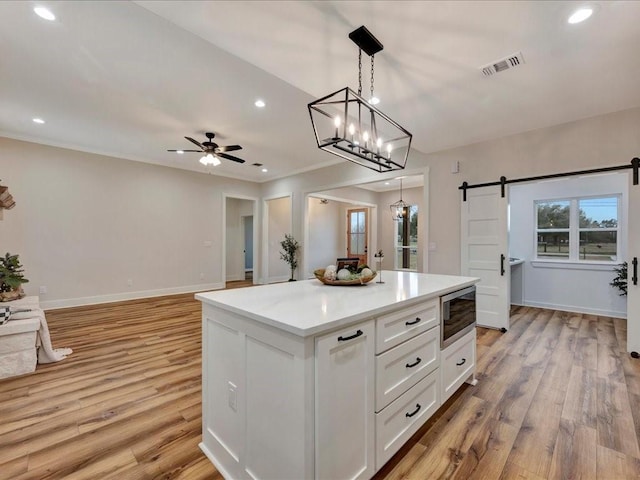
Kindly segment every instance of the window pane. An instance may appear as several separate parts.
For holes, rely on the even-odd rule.
[[[417,270],[417,248],[411,247],[396,247],[396,266],[400,269],[404,269]]]
[[[618,225],[618,203],[616,197],[601,198],[583,199],[579,200],[579,228],[616,228]]]
[[[537,249],[537,254],[538,258],[569,258],[569,232],[538,232]]]
[[[552,201],[548,202],[539,202],[536,204],[537,208],[537,223],[538,229],[561,228],[569,228],[570,212],[570,201]]]
[[[364,234],[356,234],[352,233],[350,237],[350,253],[356,255],[364,255]]]
[[[605,261],[613,261],[617,260],[617,232],[613,231],[595,231],[583,232],[580,232],[580,239],[579,256],[580,260]]]

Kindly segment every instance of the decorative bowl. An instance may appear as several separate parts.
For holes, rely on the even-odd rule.
[[[315,277],[323,283],[327,285],[340,286],[344,286],[363,285],[369,282],[375,278],[378,273],[374,271],[372,275],[359,277],[359,278],[347,280],[331,280],[324,278],[325,269],[318,269],[314,271]]]

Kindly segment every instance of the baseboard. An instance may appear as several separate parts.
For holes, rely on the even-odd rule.
[[[521,305],[532,307],[549,309],[568,312],[612,317],[617,318],[627,318],[627,312],[614,311],[610,311],[599,309],[594,309],[575,306],[559,305],[537,302],[526,301]]]
[[[279,283],[288,281],[291,278],[288,276],[280,276],[276,277],[269,277],[267,284],[268,283]]]
[[[213,283],[209,284],[203,284],[180,287],[120,293],[68,299],[52,300],[48,301],[44,300],[40,300],[40,307],[44,310],[50,310],[73,307],[115,302],[170,295],[223,289],[226,286],[222,283]]]

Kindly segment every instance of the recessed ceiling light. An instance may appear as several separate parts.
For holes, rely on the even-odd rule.
[[[260,108],[264,108],[266,105],[266,103],[261,99],[257,99],[254,104],[255,104],[256,107]]]
[[[177,150],[176,153],[178,154],[182,154],[185,152],[182,150]]]
[[[44,124],[46,122],[43,119],[39,118],[34,118],[32,119],[34,123],[40,124]]]
[[[389,182],[384,182],[384,185],[388,185],[391,183]]]
[[[260,170],[264,173],[267,173],[268,171],[268,169],[266,168],[262,168],[262,170]]]
[[[45,7],[44,7],[39,6],[34,8],[34,12],[40,17],[46,20],[52,21],[56,18],[54,14],[49,10]]]
[[[572,24],[576,24],[581,22],[587,19],[592,15],[593,11],[592,7],[586,7],[576,10],[568,19],[568,23]]]

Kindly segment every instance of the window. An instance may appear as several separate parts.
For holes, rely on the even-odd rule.
[[[402,217],[397,222],[396,249],[395,268],[417,271],[417,255],[418,209],[418,205],[413,205],[404,208]]]
[[[616,262],[618,257],[619,201],[619,196],[609,196],[605,197],[588,197],[536,202],[536,231],[537,259],[562,259],[571,261],[602,262]]]

